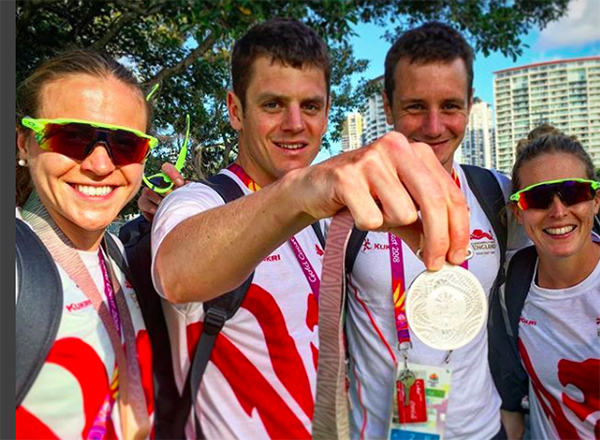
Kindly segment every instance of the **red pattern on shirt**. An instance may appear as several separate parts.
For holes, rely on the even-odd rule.
[[[567,439],[579,439],[578,433],[574,427],[566,417],[559,402],[545,388],[542,384],[536,373],[527,351],[522,341],[519,338],[518,343],[519,351],[526,370],[533,385],[534,391],[543,410],[546,415],[553,423],[560,438]]]
[[[255,408],[271,438],[310,438],[310,434],[298,418],[264,376],[238,348],[221,333],[216,339],[211,360],[227,380],[244,410],[250,416]],[[314,408],[314,401],[308,375],[294,340],[288,333],[284,317],[273,296],[258,286],[252,284],[241,306],[254,315],[262,330],[275,374],[306,414],[311,420]],[[201,332],[203,323],[198,322],[187,326],[188,355],[192,358]]]

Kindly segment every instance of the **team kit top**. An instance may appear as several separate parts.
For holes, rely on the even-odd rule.
[[[520,317],[518,346],[522,362],[529,376],[529,397],[531,416],[531,438],[591,439],[600,437],[600,260],[591,274],[577,285],[564,289],[548,289],[539,287],[533,280]]]
[[[323,251],[314,230],[308,227],[276,249],[256,267],[252,284],[239,310],[225,325],[217,338],[203,378],[195,409],[206,438],[310,438],[314,401],[318,347],[318,317],[317,298]],[[179,189],[164,199],[154,219],[152,232],[154,285],[160,287],[154,267],[155,256],[165,236],[182,221],[199,213],[225,204],[219,194],[209,187],[199,183],[191,183]],[[182,390],[202,329],[204,312],[202,302],[174,305],[164,301],[163,306],[174,352],[173,359],[177,385]],[[249,195],[256,186],[238,166],[220,171],[233,179]],[[193,424],[188,422],[186,436],[194,439]],[[198,264],[211,264],[198,260]]]
[[[397,363],[403,362],[396,331],[389,238],[388,234],[369,232],[358,254],[348,285],[348,311],[346,325],[349,359],[351,426],[353,438],[387,438],[392,406]],[[410,331],[412,348],[408,350],[408,366],[412,363],[434,366],[448,366],[452,372],[448,407],[445,422],[445,439],[484,439],[493,437],[500,429],[500,398],[494,386],[488,363],[488,344],[485,325],[476,337],[466,345],[450,353],[428,347]],[[469,187],[462,169],[455,163],[453,176],[466,198],[470,211],[470,244],[475,254],[466,264],[468,270],[476,276],[483,286],[488,297],[499,268],[500,258],[500,247],[495,233],[484,212]],[[408,287],[417,276],[425,270],[425,266],[406,244],[401,243],[402,256],[401,263],[404,273],[404,286]],[[529,241],[512,218],[508,225],[508,250],[517,250]],[[507,199],[511,183],[507,177],[495,172]]]
[[[56,339],[38,376],[21,405],[16,410],[16,439],[32,439],[122,439],[122,434],[117,399],[119,379],[116,369],[116,357],[106,329],[90,300],[61,267],[57,264],[63,290],[63,300],[62,315]],[[111,258],[111,264],[117,280],[121,286],[131,318],[136,337],[141,376],[149,416],[153,414],[152,353],[140,308],[131,285]],[[110,304],[105,288],[105,263],[110,258],[102,251],[103,262],[101,262],[98,251],[77,251],[96,285],[103,300]],[[121,243],[114,237],[123,252]],[[15,296],[18,301],[18,285]],[[121,333],[123,346],[125,342]]]

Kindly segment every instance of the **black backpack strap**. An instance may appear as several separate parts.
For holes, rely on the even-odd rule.
[[[490,321],[493,317],[494,325],[488,326],[489,342],[489,357],[490,369],[497,389],[502,399],[502,409],[510,411],[523,411],[521,403],[523,399],[528,393],[528,376],[522,365],[518,348],[518,329],[520,316],[533,279],[537,255],[536,248],[532,246],[521,250],[512,257],[507,272],[506,282],[499,294],[491,300]]]
[[[107,248],[107,252],[124,274],[133,287],[144,319],[153,354],[152,360],[154,393],[154,436],[157,440],[166,439],[180,439],[185,438],[185,420],[181,423],[177,424],[172,421],[182,417],[182,399],[177,388],[171,359],[172,353],[168,331],[162,307],[162,300],[154,288],[151,276],[151,225],[142,215],[122,227],[119,232],[119,236],[124,245],[127,258],[126,262],[116,242],[110,234],[105,234]]]
[[[326,241],[323,234],[319,221],[312,223],[311,226],[315,233],[322,247],[324,250]]]
[[[470,165],[461,165],[469,184],[469,188],[473,193],[484,211],[494,230],[498,238],[502,257],[501,258],[505,257],[507,246],[507,227],[502,221],[500,215],[502,210],[506,205],[504,194],[497,179],[490,170]]]
[[[33,231],[21,219],[16,219],[16,262],[18,270],[18,284],[19,292],[16,310],[16,407],[20,406],[36,379],[55,340],[62,316],[63,298],[62,282],[55,263],[45,246]]]
[[[497,296],[500,288],[505,283],[505,271],[504,267],[506,259],[507,244],[508,238],[507,225],[501,220],[501,213],[507,204],[501,187],[497,179],[490,170],[475,166],[469,165],[461,165],[466,177],[471,191],[472,191],[491,224],[499,241],[500,251],[500,265],[490,293],[490,298]]]
[[[217,174],[210,177],[206,180],[200,181],[202,183],[210,187],[217,192],[226,203],[228,203],[244,196],[244,192],[234,180],[225,174]]]
[[[366,237],[369,231],[363,231],[353,227],[348,243],[346,250],[345,261],[345,271],[347,276],[352,272],[357,256]]]
[[[535,266],[538,255],[535,246],[530,246],[517,252],[510,261],[507,273],[507,278],[504,297],[500,299],[504,302],[503,309],[505,324],[508,320],[510,335],[514,340],[514,348],[517,349],[517,343],[519,320],[534,274]]]
[[[234,316],[244,299],[251,284],[254,275],[253,271],[246,280],[237,288],[232,291],[204,303],[203,306],[205,313],[202,332],[200,336],[184,387],[184,393],[192,407],[192,411],[198,395],[203,376],[211,356],[217,337],[228,319]],[[244,192],[234,180],[224,174],[217,174],[201,182],[216,191],[227,204],[243,196]],[[195,429],[197,438],[204,438],[198,418],[194,413]]]

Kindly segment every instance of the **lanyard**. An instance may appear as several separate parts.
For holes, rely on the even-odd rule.
[[[111,417],[112,411],[116,398],[118,387],[118,365],[116,365],[108,392],[89,430],[87,440],[101,440],[105,438],[107,430],[107,422]],[[120,318],[113,287],[107,269],[105,259],[100,248],[98,254],[99,261],[104,283],[104,289],[108,304],[108,308],[120,337],[122,336]]]
[[[110,313],[113,319],[115,326],[121,338],[121,328],[120,317],[116,300],[113,287],[107,271],[106,264],[104,257],[103,257],[101,249],[99,249],[98,256],[103,277],[105,294],[106,295]]]
[[[394,306],[395,324],[396,331],[399,347],[403,354],[406,361],[407,356],[407,352],[411,345],[409,327],[406,315],[406,295],[407,291],[405,277],[404,260],[401,240],[392,233],[388,233],[389,250],[391,270],[391,282]],[[454,169],[452,169],[452,178],[459,188],[461,187],[459,179]],[[468,261],[466,260],[460,265],[468,271]]]
[[[288,241],[294,254],[313,293],[317,301],[319,300],[320,279],[295,236],[292,236]],[[235,174],[244,184],[250,191],[255,192],[261,189],[261,188],[245,171],[240,165],[233,163],[226,168]]]

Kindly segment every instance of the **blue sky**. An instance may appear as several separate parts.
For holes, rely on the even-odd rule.
[[[474,81],[475,95],[493,105],[493,72],[508,68],[541,62],[580,57],[600,56],[600,0],[571,0],[568,13],[559,21],[551,23],[542,31],[534,29],[526,35],[522,35],[522,39],[529,47],[523,48],[523,54],[515,61],[495,51],[487,57],[477,52],[474,67]],[[357,35],[352,40],[356,57],[370,60],[369,68],[364,75],[367,78],[374,78],[383,74],[383,68],[385,56],[390,44],[382,38],[386,29],[368,24],[363,24],[355,27]],[[329,152],[322,151],[315,161],[324,160],[330,156]],[[331,153],[336,154],[340,149],[340,145],[333,145]],[[358,82],[358,75],[354,80]]]

